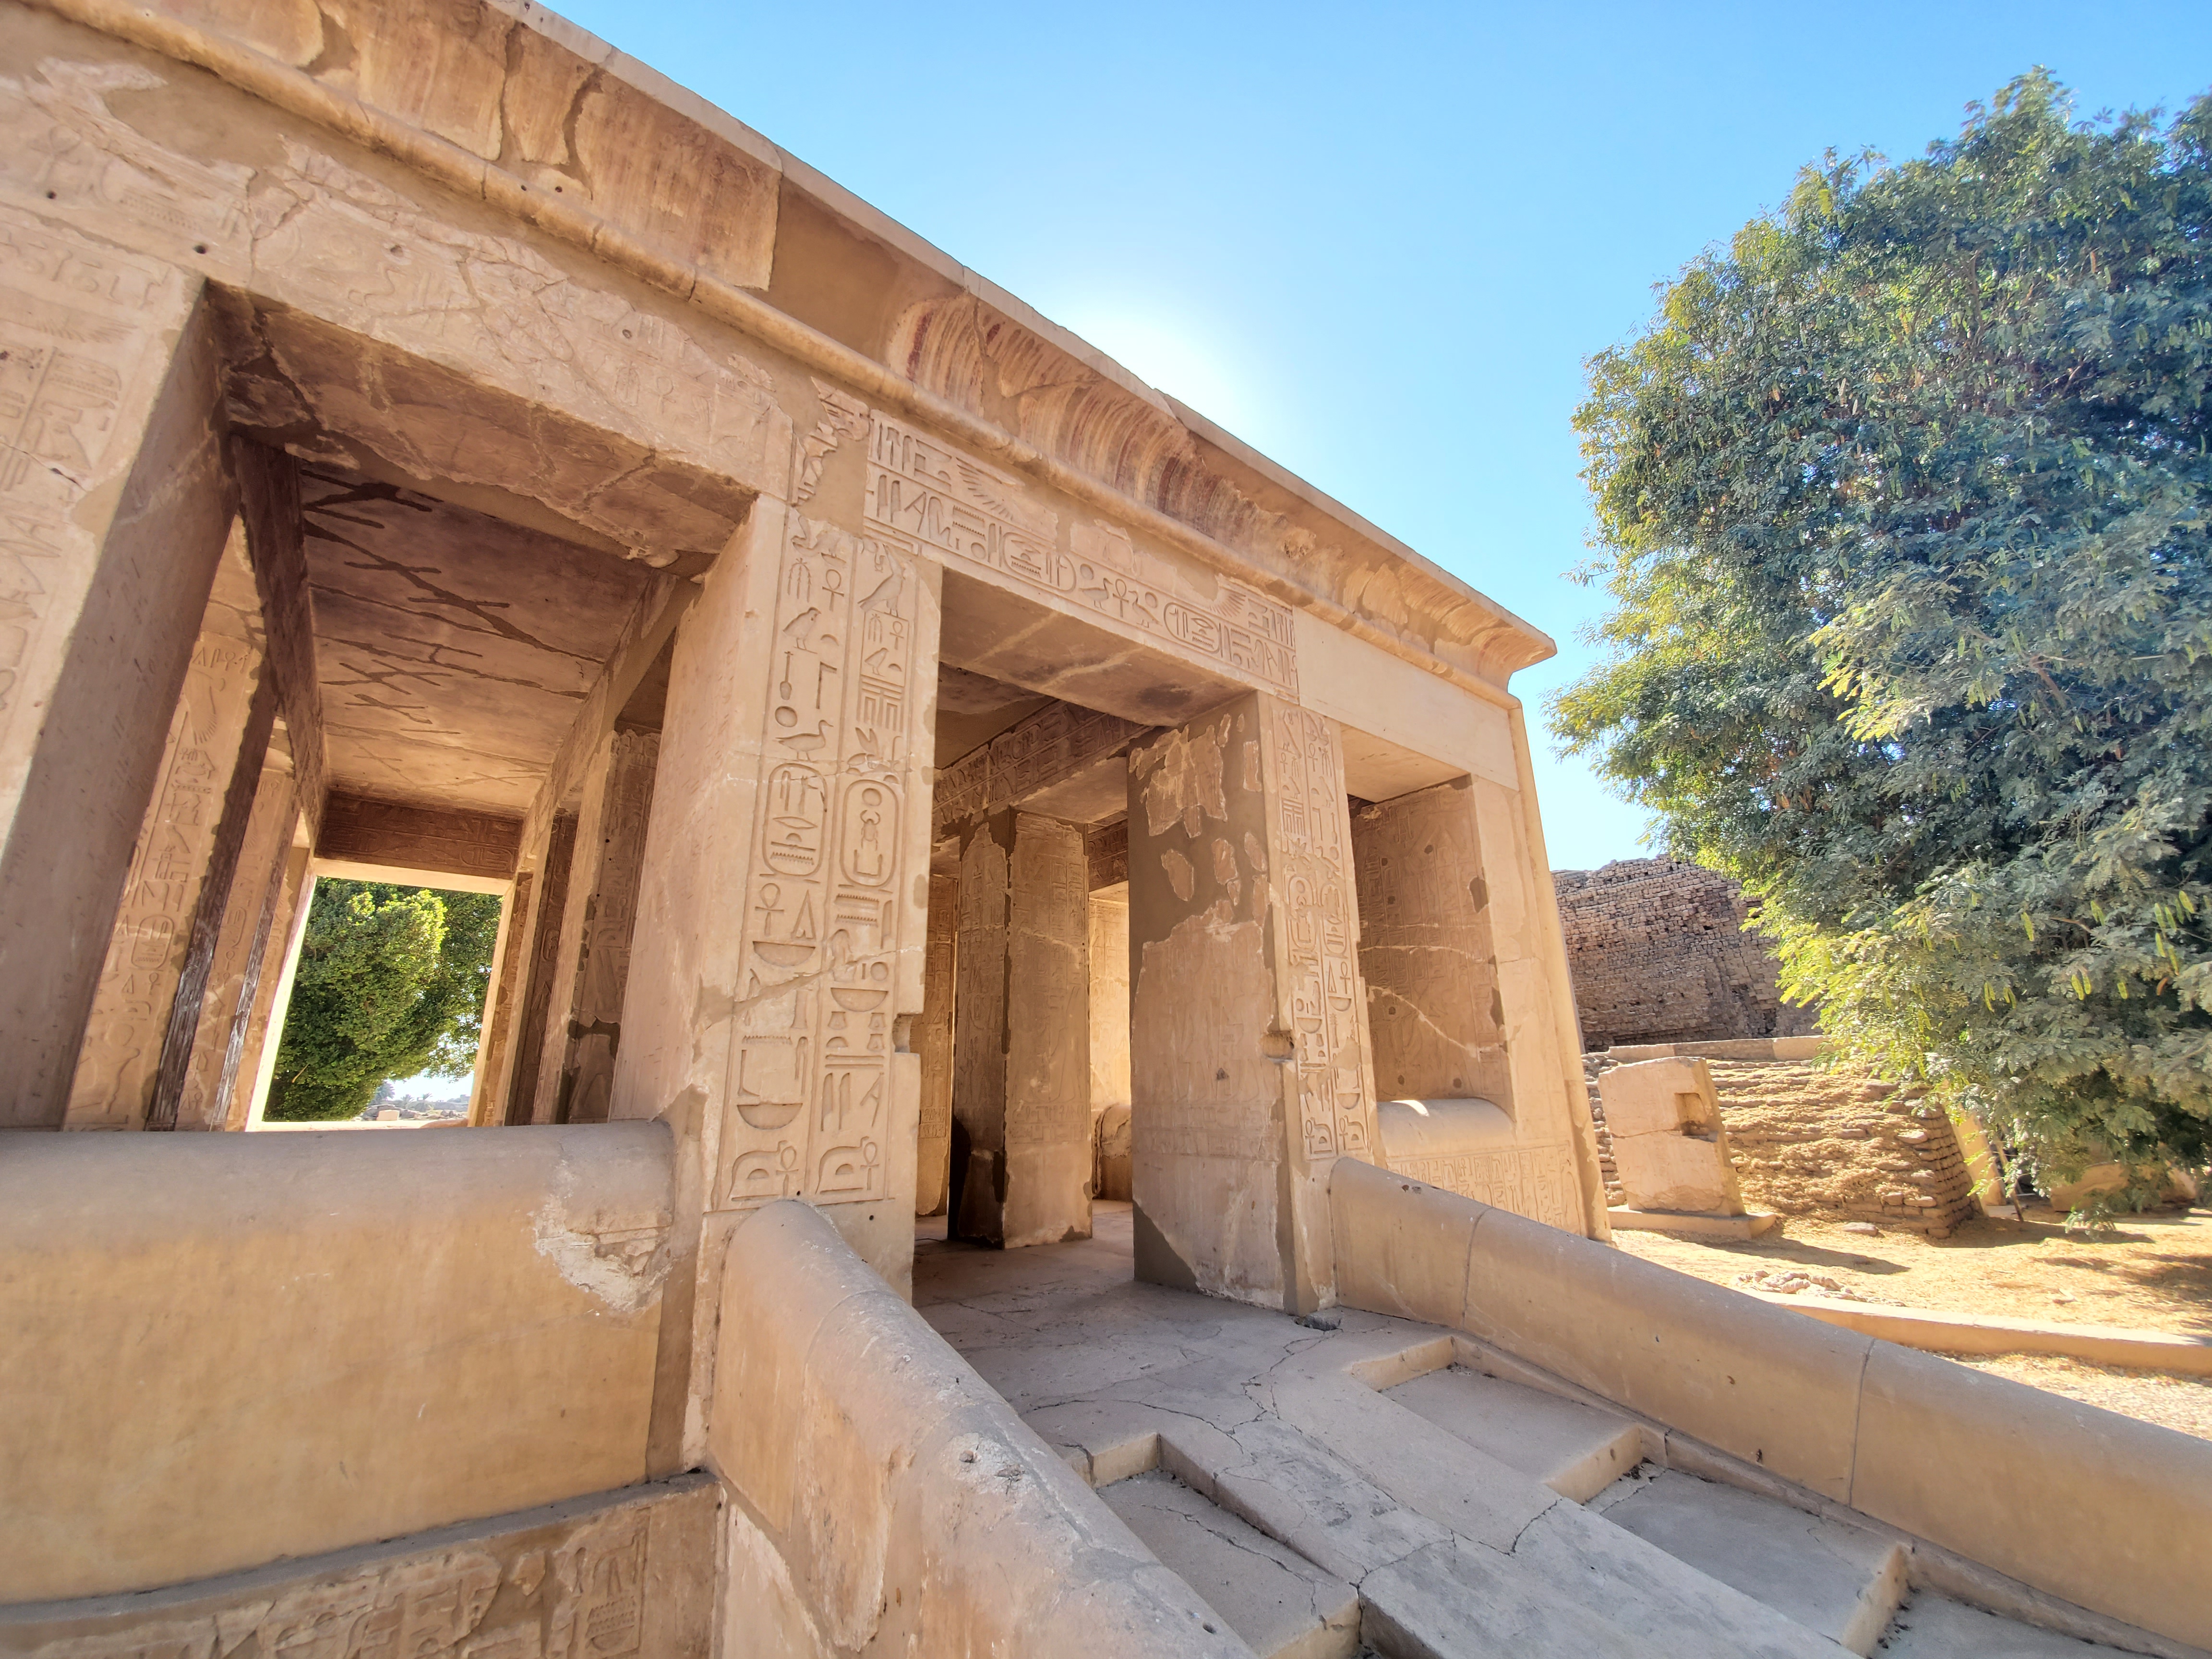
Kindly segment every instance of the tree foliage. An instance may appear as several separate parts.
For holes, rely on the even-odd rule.
[[[501,910],[497,895],[437,891],[325,878],[316,884],[266,1111],[278,1121],[323,1121],[358,1116],[382,1082],[427,1072],[447,1077],[467,1076],[473,1066]]]
[[[2212,559],[2208,559],[2212,296],[2212,94],[2165,124],[2154,112],[2072,123],[2064,90],[2039,70],[1972,109],[1960,136],[1899,167],[1869,155],[1805,169],[1783,210],[1754,221],[1668,283],[1647,333],[1595,359],[1579,417],[1602,556],[1583,574],[1605,580],[1615,605],[1594,633],[1602,660],[1551,706],[1553,732],[1661,819],[1671,849],[1738,877],[1758,898],[1794,999],[1815,999],[1844,1054],[1978,1107],[2064,1174],[2105,1146],[2123,1161],[2204,1163],[2212,1088]]]

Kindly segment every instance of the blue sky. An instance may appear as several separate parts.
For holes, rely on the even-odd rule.
[[[1651,285],[1785,194],[1798,167],[1831,147],[1909,155],[1957,128],[1964,105],[2039,63],[2075,89],[2080,110],[2179,103],[2212,83],[2212,6],[2074,3],[1525,7],[776,4],[565,0],[567,15],[718,105],[1554,635],[1561,655],[1512,682],[1528,705],[1552,864],[1580,868],[1640,854],[1643,815],[1609,797],[1583,768],[1551,757],[1542,698],[1590,660],[1576,635],[1602,599],[1564,578],[1584,557],[1589,517],[1571,422],[1588,356],[1635,332],[1651,311]]]

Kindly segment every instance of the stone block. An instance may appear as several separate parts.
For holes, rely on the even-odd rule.
[[[2205,1535],[2205,1493],[2212,1489],[2212,1443],[1929,1355],[1875,1340],[1865,1367],[1856,1471],[1847,1499],[1854,1507],[2051,1594],[2198,1647],[2212,1646],[2212,1581],[2189,1541]]]

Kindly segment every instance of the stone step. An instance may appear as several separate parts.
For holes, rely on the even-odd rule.
[[[2119,1655],[2127,1651],[2075,1638],[2000,1617],[1931,1592],[1916,1593],[1896,1617],[1877,1647],[1880,1659],[1957,1659],[1957,1656],[1971,1656],[1971,1659],[2093,1659],[2095,1655]]]
[[[1099,1496],[1164,1565],[1182,1577],[1261,1659],[1350,1659],[1360,1651],[1360,1606],[1353,1587],[1322,1570],[1297,1553],[1264,1534],[1164,1471],[1153,1470],[1099,1488]]]
[[[1643,1455],[1641,1433],[1635,1425],[1613,1413],[1455,1365],[1425,1374],[1384,1391],[1386,1396],[1455,1437],[1575,1502],[1587,1502],[1635,1468]]]
[[[1781,1501],[1675,1471],[1643,1471],[1620,1480],[1593,1504],[1607,1519],[1709,1577],[1742,1592],[1856,1654],[1871,1656],[1905,1595],[1905,1552],[1897,1542],[1865,1528],[1805,1513]]]

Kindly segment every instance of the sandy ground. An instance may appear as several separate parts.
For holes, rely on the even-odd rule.
[[[1947,1240],[1930,1240],[1910,1232],[1850,1233],[1838,1223],[1792,1217],[1778,1234],[1742,1243],[1696,1242],[1648,1233],[1616,1232],[1616,1245],[1649,1259],[1732,1288],[1751,1273],[1797,1271],[1826,1279],[1860,1299],[1909,1307],[2062,1322],[2083,1322],[2212,1336],[2212,1210],[2162,1211],[2131,1218],[2105,1235],[2067,1234],[2060,1225],[2035,1219],[1985,1218],[1972,1221]],[[2094,1405],[2212,1439],[2212,1380],[2126,1370],[2057,1357],[2003,1354],[1961,1361]]]

